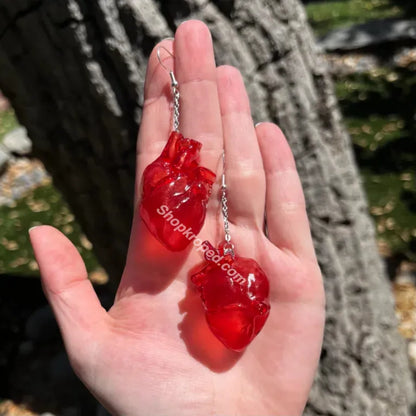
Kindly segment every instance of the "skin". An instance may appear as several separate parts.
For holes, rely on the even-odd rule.
[[[150,57],[145,85],[145,101],[138,141],[135,210],[126,264],[113,306],[108,312],[102,308],[89,280],[82,259],[70,241],[57,230],[49,226],[31,228],[30,237],[41,274],[43,288],[58,321],[72,366],[89,390],[115,415],[272,415],[289,416],[302,414],[319,360],[325,318],[325,299],[321,275],[314,252],[302,189],[290,148],[281,130],[271,122],[253,126],[248,98],[240,72],[231,66],[216,67],[210,32],[201,21],[187,21],[178,27],[174,40],[165,40],[155,47]],[[181,93],[181,133],[202,142],[201,164],[217,173],[218,180],[208,205],[206,222],[198,238],[217,244],[224,239],[219,199],[222,148],[225,148],[229,207],[230,231],[239,256],[255,258],[269,278],[271,311],[264,328],[244,352],[229,351],[213,336],[206,323],[200,296],[189,282],[189,275],[204,263],[202,255],[192,244],[183,252],[170,253],[151,236],[138,215],[142,172],[161,152],[171,129],[171,97],[169,76],[157,60],[156,49],[161,45],[174,53],[175,61],[162,48],[161,55],[165,65],[174,69]],[[265,214],[267,218],[268,238],[263,231]]]

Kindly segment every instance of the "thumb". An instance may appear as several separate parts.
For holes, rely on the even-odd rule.
[[[86,268],[80,255],[72,243],[58,230],[49,226],[38,226],[29,230],[30,239],[40,271],[43,289],[53,310],[62,334],[68,353],[73,363],[86,351],[87,346],[95,343],[107,320],[107,313],[102,307],[89,279],[88,281]]]

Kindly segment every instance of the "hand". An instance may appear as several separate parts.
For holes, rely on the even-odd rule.
[[[247,95],[240,72],[229,66],[215,67],[212,43],[208,28],[199,21],[188,21],[178,28],[174,41],[166,40],[160,43],[175,54],[175,71],[181,94],[181,133],[202,142],[201,165],[220,173],[223,145],[225,149],[231,237],[240,256],[255,258],[269,277],[271,310],[264,328],[243,353],[229,351],[213,336],[206,323],[199,295],[189,282],[190,271],[203,262],[202,255],[191,245],[187,251],[173,253],[163,248],[149,233],[138,215],[137,205],[140,198],[140,181],[143,169],[161,153],[171,129],[171,95],[168,75],[158,61],[155,48],[150,57],[145,86],[145,101],[138,143],[136,205],[126,266],[112,308],[107,312],[102,308],[89,280],[82,260],[75,248],[59,231],[47,225],[31,229],[30,236],[40,269],[44,290],[58,321],[72,366],[87,387],[113,414],[122,416],[151,415],[302,415],[319,359],[323,332],[325,302],[321,276],[314,252],[301,185],[289,145],[278,127],[270,122],[253,127]],[[224,238],[217,183],[208,205],[206,222],[198,238],[217,244]],[[165,65],[173,65],[172,57],[162,54]],[[268,239],[264,233],[264,212],[267,217]]]

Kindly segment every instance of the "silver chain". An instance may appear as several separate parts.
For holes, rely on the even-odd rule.
[[[222,155],[223,160],[222,191],[221,202],[225,236],[225,243],[223,247],[224,255],[231,254],[234,258],[234,246],[231,242],[231,236],[229,228],[228,210],[227,189],[225,178],[225,151]],[[160,48],[157,51],[157,56],[160,63],[169,73],[171,80],[171,84],[173,99],[173,130],[179,133],[180,96],[178,87],[178,83],[175,77],[174,72],[166,67],[163,63],[160,56]],[[170,55],[173,57],[172,53],[165,48],[166,47],[161,47],[163,49]]]
[[[174,105],[173,112],[173,130],[177,132],[179,132],[179,105],[180,95],[178,87],[178,83],[176,79],[175,78],[173,71],[169,72],[171,79],[171,83],[173,98]]]
[[[225,177],[225,153],[224,151],[222,156],[223,160],[223,167],[222,182],[221,189],[222,193],[221,200],[223,220],[224,226],[225,240],[224,251],[224,255],[231,254],[234,258],[234,246],[231,242],[231,236],[229,228],[228,209],[227,191],[227,187]]]

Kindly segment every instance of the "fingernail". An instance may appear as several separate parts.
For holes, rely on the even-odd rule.
[[[31,231],[40,226],[32,226],[34,227],[30,227],[28,231],[29,235],[31,232]]]
[[[264,123],[265,122],[259,122],[255,124],[255,128]]]

